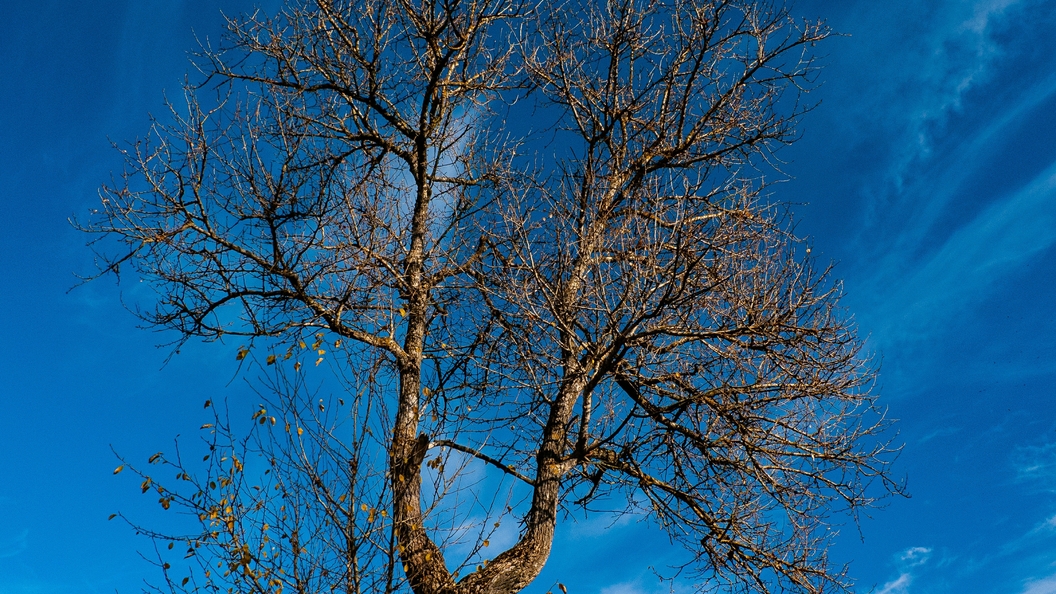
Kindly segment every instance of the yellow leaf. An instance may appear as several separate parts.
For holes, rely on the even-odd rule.
[[[271,365],[275,363],[277,358],[275,354],[269,354],[266,360],[266,365]]]
[[[295,371],[299,371],[299,368],[300,370],[302,364],[300,362],[296,362],[294,366]]]
[[[319,357],[315,363],[316,367],[317,366],[323,361],[323,358],[321,356],[320,359]]]
[[[113,472],[115,475],[119,473],[124,469],[125,465],[121,464],[123,465],[119,465]]]
[[[299,341],[298,346],[303,349],[307,347],[306,343],[302,340],[303,341]]]
[[[298,427],[297,432],[298,436],[304,435],[303,434],[303,428]]]
[[[400,317],[404,317],[406,316],[406,312],[404,308],[400,307],[402,308],[399,308],[399,314],[402,316]]]
[[[209,423],[208,423],[201,425],[201,429],[213,428],[213,424]]]
[[[323,355],[325,355],[326,351],[323,349],[319,349],[317,352],[320,356]]]
[[[483,544],[484,547],[488,547],[490,544],[489,540],[484,540],[482,544]]]
[[[241,348],[240,348],[236,355],[236,360],[240,361],[244,359],[247,355],[249,351],[247,348],[243,347]]]

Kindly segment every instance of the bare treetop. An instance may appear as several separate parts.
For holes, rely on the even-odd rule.
[[[220,557],[238,551],[240,574],[205,577],[205,584],[247,591],[392,591],[408,588],[417,594],[518,592],[539,574],[550,552],[560,511],[613,505],[651,519],[690,553],[684,567],[703,590],[823,592],[847,587],[846,573],[826,560],[831,512],[855,510],[898,488],[886,475],[891,455],[871,390],[874,375],[826,270],[815,269],[782,208],[765,191],[774,149],[793,140],[803,92],[812,84],[814,46],[829,34],[822,24],[796,23],[782,5],[752,1],[535,3],[374,1],[294,3],[272,20],[256,15],[230,21],[226,47],[197,60],[205,79],[186,91],[187,102],[128,150],[125,177],[103,190],[103,207],[84,228],[98,235],[104,273],[130,266],[159,290],[156,306],[141,313],[149,324],[212,340],[236,337],[289,347],[285,356],[337,346],[351,412],[316,414],[304,391],[304,370],[268,355],[270,406],[289,422],[257,410],[255,437],[243,443],[218,416],[211,447],[261,455],[285,488],[228,494],[261,513],[232,514],[228,532],[215,530],[210,491],[175,461],[193,493],[168,498],[200,516],[204,534],[181,538]],[[486,523],[513,514],[522,526],[512,547],[473,567],[488,539],[482,534],[466,561],[455,560],[438,518],[460,515],[457,462],[475,460],[510,481],[511,504],[488,506]],[[259,535],[283,524],[289,547],[269,553]],[[243,551],[247,525],[258,534],[259,551]],[[299,516],[280,513],[296,497]],[[371,506],[346,494],[370,493]],[[369,511],[369,529],[352,521]],[[308,537],[319,552],[301,555]]]

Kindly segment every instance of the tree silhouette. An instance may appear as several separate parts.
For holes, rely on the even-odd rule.
[[[168,579],[162,589],[252,592],[514,593],[533,581],[548,558],[561,509],[593,510],[598,502],[650,518],[690,552],[686,566],[704,590],[820,592],[847,588],[846,571],[827,562],[830,513],[857,509],[898,488],[887,476],[891,453],[871,389],[874,375],[826,270],[817,270],[763,180],[776,148],[790,142],[815,70],[812,48],[829,34],[821,24],[797,23],[783,5],[751,0],[562,2],[506,0],[294,2],[275,18],[253,15],[229,21],[225,48],[200,54],[201,83],[187,88],[185,103],[128,149],[125,176],[102,190],[103,206],[88,223],[104,274],[133,271],[157,289],[157,303],[140,313],[148,324],[208,340],[241,340],[238,356],[261,365],[263,401],[247,434],[223,411],[206,427],[211,461],[197,473],[177,455],[153,459],[177,468],[177,486],[163,486],[138,469],[163,504],[194,513],[201,528],[189,535],[150,534],[185,545],[202,567],[184,580]],[[313,360],[331,362],[343,386],[340,398],[318,398],[306,378]],[[491,555],[490,536],[504,522],[520,526],[512,545]]]

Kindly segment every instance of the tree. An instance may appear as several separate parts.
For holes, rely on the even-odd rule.
[[[831,513],[856,510],[899,488],[888,476],[891,453],[872,389],[874,374],[826,269],[817,271],[780,205],[769,203],[764,178],[775,149],[790,142],[815,70],[812,50],[829,33],[823,25],[795,21],[784,6],[760,0],[526,2],[519,0],[322,0],[292,3],[278,16],[231,19],[224,49],[203,51],[196,63],[204,75],[180,107],[128,149],[126,174],[102,191],[103,206],[83,228],[95,235],[103,274],[132,269],[158,290],[157,304],[139,313],[147,323],[189,338],[242,341],[237,358],[257,361],[265,374],[255,428],[246,438],[225,412],[208,426],[212,464],[195,476],[180,457],[153,459],[175,466],[183,487],[162,487],[144,473],[144,488],[200,519],[201,531],[178,537],[203,564],[201,572],[166,587],[265,592],[365,591],[478,594],[518,592],[537,576],[547,559],[561,511],[613,504],[655,522],[686,548],[701,589],[820,592],[847,588],[846,573],[826,560]],[[334,360],[345,390],[337,401],[316,397],[302,362]],[[459,480],[481,463],[506,486],[474,501]],[[510,516],[521,522],[512,546],[487,558],[488,532]],[[483,507],[465,563],[449,558],[466,535],[465,515]],[[246,457],[264,461],[252,473]]]

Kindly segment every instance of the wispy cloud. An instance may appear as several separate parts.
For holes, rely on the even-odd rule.
[[[681,579],[670,582],[662,583],[654,577],[651,579],[640,576],[635,579],[616,583],[601,588],[598,594],[688,594],[697,590],[693,585]]]
[[[635,581],[624,582],[615,584],[601,588],[601,589],[599,594],[646,594],[646,593],[641,586],[640,580],[633,580]]]
[[[839,101],[859,128],[842,132],[848,142],[874,143],[885,148],[865,165],[858,189],[865,200],[864,221],[851,252],[860,262],[863,276],[852,292],[866,296],[854,307],[880,350],[893,346],[930,337],[1020,269],[1021,264],[1056,242],[1056,164],[1004,183],[1016,184],[980,193],[973,182],[985,171],[1004,181],[1001,162],[1011,156],[1003,143],[1056,94],[1056,77],[1043,77],[985,107],[984,116],[977,113],[986,93],[971,94],[975,111],[969,127],[946,129],[949,118],[961,110],[971,91],[996,86],[1001,67],[1010,56],[1003,45],[1009,38],[1001,33],[1009,22],[1028,13],[1038,0],[977,0],[946,3],[901,3],[897,12],[884,5],[863,4],[855,19],[863,30],[851,31],[860,63],[866,55],[879,58],[869,68],[853,74]],[[930,154],[936,137],[944,142],[942,155]]]
[[[1025,584],[1021,594],[1056,594],[1056,574],[1044,578],[1030,581]]]
[[[16,535],[2,538],[0,538],[0,558],[7,558],[16,556],[28,549],[28,542],[29,530],[25,529]]]
[[[1031,482],[1047,490],[1056,489],[1056,443],[1047,443],[1041,445],[1018,447],[1013,455],[1013,462],[1018,480]],[[1056,527],[1056,515],[1048,521]]]
[[[956,435],[962,431],[961,427],[946,426],[948,427],[941,427],[930,432],[917,440],[917,444],[920,445],[924,444],[932,440],[948,437]]]
[[[915,578],[915,572],[929,561],[932,555],[933,549],[929,547],[916,546],[905,549],[896,554],[896,565],[899,569],[898,576],[884,584],[875,594],[908,594]]]
[[[928,258],[907,274],[895,276],[893,269],[888,269],[883,282],[892,282],[891,289],[878,293],[885,297],[877,312],[881,321],[881,339],[893,340],[918,339],[930,335],[937,325],[962,312],[966,305],[984,296],[1021,263],[1056,243],[1056,162],[1026,186],[1006,199],[996,202],[954,233]],[[910,262],[902,262],[902,266],[911,266]]]
[[[901,188],[910,165],[931,155],[933,135],[944,127],[950,114],[960,110],[965,96],[969,91],[992,78],[995,61],[1004,53],[994,34],[995,27],[1032,0],[977,0],[966,2],[923,3],[901,3],[896,11],[884,3],[861,4],[865,12],[854,19],[863,29],[851,32],[861,53],[874,57],[854,92],[858,95],[863,87],[871,90],[857,102],[869,122],[885,132],[895,134],[893,156],[888,168],[888,180]]]
[[[911,547],[902,552],[899,557],[901,562],[907,567],[916,567],[925,564],[930,558],[932,553],[932,549],[927,547]]]
[[[909,587],[912,583],[912,576],[908,573],[902,573],[895,579],[885,584],[876,594],[905,594],[909,592]]]

